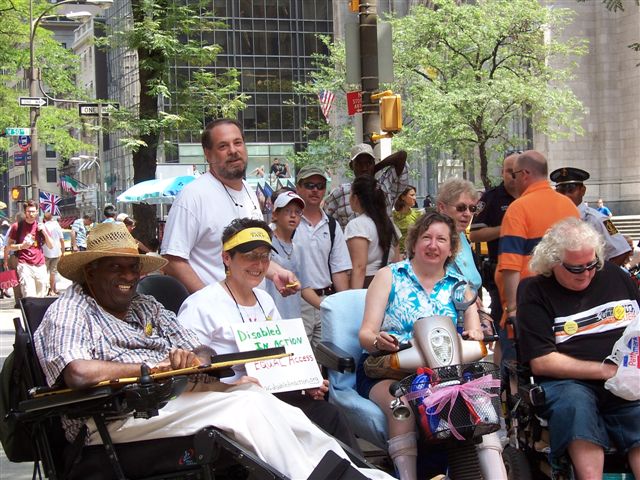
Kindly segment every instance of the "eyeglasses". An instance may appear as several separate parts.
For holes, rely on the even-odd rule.
[[[596,268],[598,264],[599,260],[597,256],[593,261],[586,265],[578,265],[580,266],[572,265],[568,265],[563,262],[562,265],[567,271],[573,274],[580,274],[586,271],[590,271]]]
[[[301,217],[303,213],[302,209],[296,208],[284,208],[278,210],[278,213],[281,213],[287,216],[293,215],[297,217]]]
[[[513,180],[515,180],[518,173],[527,172],[529,172],[525,169],[521,169],[521,170],[511,172],[511,176]]]
[[[562,194],[570,193],[568,194],[570,194],[576,191],[580,185],[581,184],[572,183],[568,183],[570,184],[565,184],[557,185],[556,187],[556,191]]]
[[[471,213],[475,213],[478,209],[479,208],[475,205],[469,205],[462,203],[461,204],[453,205],[454,206],[456,211],[461,213],[466,211],[467,209]]]
[[[257,252],[250,252],[246,253],[240,253],[243,259],[244,259],[250,262],[257,262],[255,261],[265,262],[270,261],[270,256],[271,256],[270,252],[261,253]]]
[[[320,182],[316,183],[312,182],[303,182],[302,185],[305,189],[310,190],[316,189],[319,190],[324,190],[326,187],[326,182]]]

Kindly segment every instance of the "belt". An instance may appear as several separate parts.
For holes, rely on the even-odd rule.
[[[314,292],[319,296],[328,296],[333,294],[336,293],[334,288],[332,284],[329,286],[324,288],[318,289],[314,289]]]

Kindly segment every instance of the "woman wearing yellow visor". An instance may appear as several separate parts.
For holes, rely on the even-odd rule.
[[[181,324],[197,333],[202,344],[210,346],[219,354],[238,352],[231,324],[258,322],[282,319],[270,295],[264,290],[257,288],[263,280],[269,267],[271,250],[276,251],[271,242],[272,231],[265,222],[248,218],[235,220],[225,228],[222,238],[223,246],[222,256],[227,278],[218,283],[209,285],[191,295],[182,305],[178,317]],[[330,434],[357,450],[357,443],[342,413],[333,404],[323,401],[329,385],[326,381],[318,388],[275,394],[278,398],[300,409],[314,422]],[[221,379],[224,383],[234,383],[247,373],[243,365],[233,366],[235,376]]]

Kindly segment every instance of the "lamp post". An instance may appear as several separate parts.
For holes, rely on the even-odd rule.
[[[86,171],[96,166],[96,183],[99,185],[96,193],[96,222],[100,217],[100,212],[105,195],[104,190],[104,182],[101,161],[99,156],[85,155],[82,154],[69,159],[73,161],[83,162],[77,170],[79,172]]]
[[[33,0],[29,0],[29,24],[30,28],[29,45],[29,74],[28,81],[30,97],[38,97],[38,91],[39,73],[35,66],[34,42],[36,30],[40,23],[46,16],[50,12],[59,6],[67,4],[86,5],[96,5],[106,9],[113,4],[113,0],[62,0],[49,6],[34,20],[33,15]],[[31,106],[30,111],[31,149],[31,176],[32,198],[38,202],[39,190],[39,155],[38,134],[36,124],[39,111],[39,107]],[[69,14],[70,18],[86,17],[85,12],[79,12],[74,14]],[[27,181],[27,161],[25,161],[25,184]]]

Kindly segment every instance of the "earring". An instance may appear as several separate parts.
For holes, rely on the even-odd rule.
[[[227,267],[226,271],[225,272],[226,277],[230,277],[231,276],[231,272],[229,268]]]

